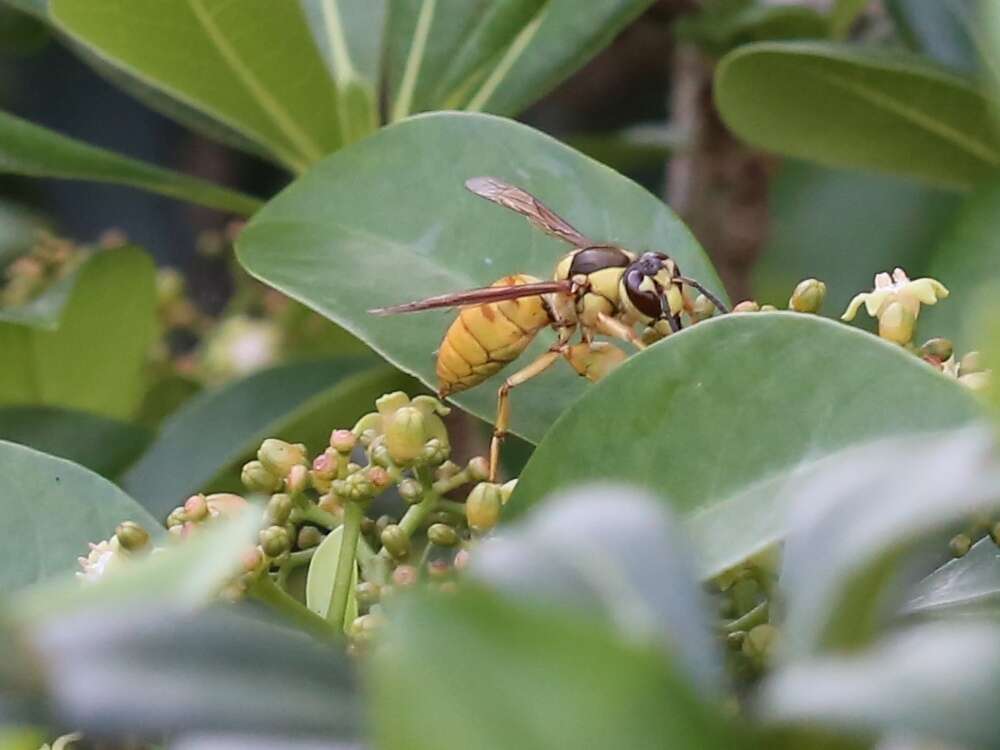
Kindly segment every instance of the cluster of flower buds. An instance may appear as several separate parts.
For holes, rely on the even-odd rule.
[[[777,583],[777,577],[780,564],[780,546],[774,545],[719,575],[710,584],[710,590],[717,595],[719,602],[720,629],[729,648],[729,657],[734,673],[751,680],[768,665],[779,639],[779,631],[770,621],[772,613],[771,602]]]
[[[825,300],[826,292],[826,284],[814,278],[809,278],[800,282],[794,289],[787,306],[789,311],[814,314],[820,311]],[[779,309],[774,305],[766,304],[762,305],[753,300],[745,300],[736,304],[733,309],[733,313],[770,312],[774,312]]]
[[[67,276],[77,269],[86,258],[87,254],[71,242],[43,233],[29,252],[16,259],[7,266],[4,273],[4,283],[0,289],[0,308],[12,308],[24,305],[43,293],[50,285]]]
[[[75,575],[86,582],[95,582],[127,562],[130,558],[151,552],[150,535],[147,530],[137,523],[129,521],[120,523],[110,539],[90,544],[90,554],[86,557],[79,557],[78,561],[82,570]]]
[[[928,340],[915,351],[927,363],[974,391],[985,391],[992,383],[992,371],[984,366],[980,353],[976,351],[969,352],[959,358],[955,353],[952,342],[944,338],[933,338]]]

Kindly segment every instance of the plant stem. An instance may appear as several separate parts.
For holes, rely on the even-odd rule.
[[[465,503],[455,501],[441,498],[438,503],[437,509],[443,511],[456,514],[464,517],[466,512],[466,507]]]
[[[297,600],[277,586],[268,574],[263,574],[250,588],[248,593],[278,611],[302,629],[325,639],[339,638],[342,634],[342,630],[337,629],[324,619],[303,605]]]
[[[769,601],[766,600],[761,602],[748,612],[737,619],[723,624],[723,631],[729,633],[744,630],[748,630],[757,625],[767,622],[769,611]]]
[[[315,505],[309,504],[304,507],[296,508],[292,513],[292,521],[304,521],[331,530],[340,525],[336,517]]]
[[[357,551],[364,510],[361,503],[348,501],[345,506],[343,530],[330,606],[327,618],[338,630],[343,630],[347,604],[355,568]]]
[[[389,582],[390,570],[386,559],[377,555],[364,538],[360,538],[357,549],[357,558],[364,581],[369,581],[383,585]]]
[[[308,564],[311,560],[317,548],[313,548],[290,553],[285,561],[279,568],[276,582],[278,586],[284,589],[286,586],[288,577],[295,568]]]

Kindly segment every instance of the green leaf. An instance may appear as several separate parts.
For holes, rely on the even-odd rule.
[[[615,241],[635,250],[663,249],[675,257],[684,271],[719,292],[722,286],[690,232],[662,202],[629,180],[531,128],[504,119],[474,114],[443,113],[415,117],[383,129],[369,138],[328,158],[272,201],[242,232],[237,245],[238,258],[250,273],[339,323],[403,370],[436,387],[434,355],[452,318],[447,312],[380,318],[367,313],[369,308],[485,285],[516,271],[549,279],[566,246],[532,228],[519,216],[469,194],[462,185],[472,176],[496,175],[529,190],[595,240]],[[584,381],[563,364],[515,392],[512,431],[536,442],[561,411],[587,389]],[[492,420],[495,414],[497,377],[480,387],[456,395],[453,400],[476,415]],[[552,343],[550,331],[544,331],[520,361],[526,363]],[[358,284],[358,278],[378,278],[376,286]]]
[[[839,656],[797,663],[777,671],[763,686],[758,704],[764,718],[773,722],[826,727],[839,733],[866,734],[898,733],[913,737],[942,740],[968,749],[996,748],[996,696],[1000,688],[1000,628],[986,623],[952,623],[925,624],[889,637],[867,651],[852,657]]]
[[[801,469],[842,448],[879,437],[960,425],[983,415],[981,405],[965,388],[939,374],[911,354],[872,335],[814,316],[792,313],[734,314],[704,321],[637,354],[586,393],[551,428],[526,467],[505,512],[517,514],[558,488],[589,480],[620,480],[647,487],[664,497],[694,528],[701,561],[731,564],[780,537],[784,528],[779,489],[789,472]]]
[[[299,171],[340,145],[336,93],[300,9],[263,0],[233,4],[224,0],[186,0],[165,5],[157,0],[51,0],[50,17],[60,29],[114,65],[190,105],[200,109],[268,149],[289,166]]]
[[[126,419],[134,413],[142,398],[144,364],[155,326],[154,268],[148,256],[134,247],[99,252],[86,262],[61,316],[59,328],[54,331],[39,330],[11,323],[0,323],[0,349],[5,355],[5,366],[0,371],[0,403],[56,406],[92,412],[117,419]]]
[[[377,88],[381,80],[382,44],[383,30],[386,24],[387,0],[369,0],[363,3],[340,0],[299,0],[317,46],[323,57],[336,87],[337,106],[343,143],[348,144],[378,128],[380,118]]]
[[[943,64],[963,72],[974,72],[978,66],[976,47],[977,4],[977,0],[947,0],[929,3],[918,0],[888,0],[885,4],[901,35],[912,48]]]
[[[59,320],[75,286],[79,279],[80,269],[78,268],[53,283],[39,295],[22,305],[14,307],[0,307],[0,323],[12,323],[52,331],[58,328]]]
[[[891,440],[862,447],[831,459],[823,472],[811,477],[807,491],[797,488],[804,500],[795,505],[784,550],[782,581],[786,611],[782,652],[794,660],[820,651],[855,648],[871,639],[886,618],[887,610],[894,611],[905,596],[899,579],[918,544],[930,538],[942,548],[949,529],[978,514],[988,515],[1000,508],[1000,466],[995,457],[995,443],[989,430],[980,427],[942,434]]]
[[[76,578],[64,577],[22,590],[13,600],[11,610],[18,622],[31,626],[40,621],[57,619],[85,611],[116,611],[121,607],[157,606],[188,610],[200,608],[217,597],[221,589],[242,570],[242,556],[255,542],[262,515],[259,508],[250,506],[235,518],[216,521],[185,540],[137,560],[129,560],[101,578],[84,586]],[[142,524],[156,538],[164,533],[156,521],[150,519]]]
[[[122,184],[175,198],[245,215],[251,215],[261,204],[257,199],[213,184],[88,145],[4,112],[0,112],[0,172],[42,177],[88,180]]]
[[[720,691],[721,667],[716,639],[712,636],[705,597],[697,584],[686,541],[660,501],[640,491],[608,485],[595,485],[565,492],[552,498],[519,523],[477,549],[471,569],[472,576],[511,596],[525,597],[541,604],[571,606],[600,615],[632,642],[660,645],[697,686],[711,692]]]
[[[237,731],[259,736],[288,734],[321,737],[325,740],[357,740],[363,713],[358,703],[352,666],[340,647],[321,644],[293,631],[241,615],[238,610],[217,608],[197,615],[163,606],[145,610],[135,606],[60,617],[39,627],[32,637],[49,678],[50,705],[58,725],[82,729],[87,735],[153,738],[164,733]]]
[[[389,619],[385,643],[373,656],[372,705],[373,714],[393,717],[375,724],[376,745],[384,750],[535,748],[588,747],[662,748],[668,739],[671,748],[742,748],[721,715],[701,703],[667,658],[654,649],[619,640],[606,627],[586,618],[574,617],[554,609],[519,607],[474,589],[455,596],[406,601]],[[442,720],[440,706],[449,706],[447,720]]]
[[[373,408],[375,398],[402,385],[399,374],[387,367],[373,367],[370,358],[354,358],[302,363],[277,367],[194,397],[164,423],[160,433],[148,451],[122,478],[122,485],[158,518],[164,516],[191,494],[200,490],[240,489],[238,485],[218,486],[224,473],[252,455],[266,437],[278,437],[294,442],[304,442],[315,451],[319,439],[325,443],[333,428],[352,427],[357,418]]]
[[[721,56],[734,47],[753,42],[782,39],[825,38],[830,34],[830,21],[821,13],[811,7],[800,5],[773,5],[753,0],[716,0],[705,5],[700,12],[679,18],[675,28],[675,34],[679,40],[697,44],[714,56]]]
[[[84,412],[40,406],[30,407],[0,407],[0,439],[25,445],[46,453],[70,460],[106,477],[113,478],[138,457],[153,438],[151,432],[138,425],[109,419]]]
[[[584,15],[579,13],[579,5],[572,0],[398,0],[391,2],[386,44],[387,80],[391,120],[397,120],[416,111],[463,108],[507,114],[520,112],[605,47],[621,30],[651,4],[651,0],[591,0]]]
[[[733,51],[718,64],[715,82],[716,103],[725,122],[740,137],[760,148],[837,167],[850,167],[895,173],[946,186],[965,189],[990,176],[1000,165],[1000,138],[992,126],[988,99],[970,82],[912,57],[831,44],[786,42],[752,44]]]
[[[976,543],[967,554],[960,558],[950,560],[924,579],[915,587],[903,608],[905,614],[927,615],[961,613],[996,613],[1000,604],[1000,549],[988,535]]]
[[[127,520],[136,521],[152,532],[158,524],[144,509],[111,483],[94,473],[68,461],[41,453],[17,444],[0,441],[0,503],[5,521],[3,543],[0,549],[0,592],[9,592],[35,582],[72,571],[77,568],[77,557],[88,553],[88,543],[109,538],[118,524]]]
[[[342,526],[331,531],[316,550],[310,562],[306,582],[306,606],[320,616],[326,618],[330,607],[339,556],[342,544],[343,530]],[[358,604],[354,590],[357,584],[358,573],[355,565],[344,618],[345,626],[349,626],[358,615]]]

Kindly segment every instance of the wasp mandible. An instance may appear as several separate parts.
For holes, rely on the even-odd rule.
[[[682,328],[681,313],[691,308],[683,286],[696,288],[722,312],[729,312],[720,299],[695,280],[682,275],[675,261],[662,251],[636,254],[614,244],[595,242],[578,231],[529,192],[493,177],[474,177],[464,183],[472,193],[521,214],[536,228],[573,246],[558,262],[552,282],[524,274],[507,275],[488,287],[441,295],[409,303],[369,311],[379,316],[450,307],[463,308],[446,333],[437,355],[438,394],[442,397],[479,385],[521,355],[541,329],[552,327],[557,332],[557,341],[534,361],[507,378],[499,388],[497,414],[490,452],[490,482],[497,479],[500,447],[510,421],[510,391],[546,370],[562,357],[581,375],[594,382],[627,357],[624,352],[609,342],[594,340],[598,334],[630,343],[640,350],[646,346],[634,326],[653,327],[664,321],[674,333]],[[579,343],[569,343],[577,329],[580,333]]]

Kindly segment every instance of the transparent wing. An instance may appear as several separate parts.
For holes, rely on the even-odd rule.
[[[468,190],[477,195],[518,213],[527,218],[532,224],[546,233],[577,247],[587,247],[596,244],[547,207],[539,200],[526,191],[496,178],[483,176],[471,178],[464,183]]]
[[[417,301],[388,307],[369,310],[371,314],[382,316],[416,312],[430,309],[477,305],[557,292],[569,292],[571,288],[571,281],[549,281],[507,286],[492,286],[436,296]]]

